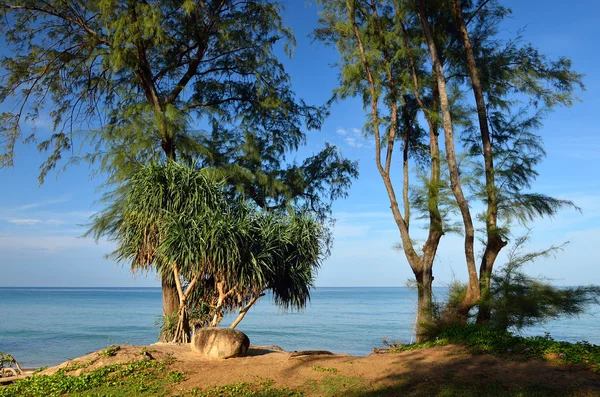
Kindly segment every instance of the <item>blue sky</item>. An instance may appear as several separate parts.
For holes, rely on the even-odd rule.
[[[551,57],[570,56],[578,72],[585,74],[586,91],[579,94],[582,102],[569,109],[559,109],[548,117],[541,132],[549,156],[542,165],[534,190],[574,201],[583,211],[565,210],[553,219],[533,223],[531,250],[570,241],[568,247],[556,257],[528,266],[529,273],[548,277],[563,285],[600,283],[599,261],[594,247],[600,244],[600,179],[597,175],[600,168],[600,138],[597,121],[600,104],[600,53],[596,38],[600,2],[575,0],[566,5],[551,1],[502,1],[513,10],[513,17],[503,25],[503,34],[514,34],[519,28],[526,27],[525,38]],[[98,198],[97,187],[99,181],[90,178],[90,169],[85,165],[71,168],[57,176],[53,173],[41,187],[37,182],[38,168],[45,157],[30,146],[19,146],[15,168],[0,170],[0,286],[158,286],[155,275],[131,275],[128,270],[103,258],[113,247],[108,243],[79,238],[84,229],[80,226],[100,207],[93,202]],[[338,145],[346,157],[360,161],[360,177],[354,184],[347,199],[335,202],[334,213],[337,220],[332,255],[324,263],[317,280],[317,286],[403,286],[412,275],[403,254],[391,248],[399,239],[399,233],[392,219],[387,196],[375,167],[373,144],[361,136],[360,130],[365,120],[365,113],[360,100],[348,100],[335,104],[321,131],[308,132],[308,146],[296,156],[300,159],[317,151],[327,142]],[[298,43],[293,59],[286,62],[296,93],[310,103],[324,103],[337,83],[337,71],[330,66],[338,60],[335,50],[311,41],[307,36],[315,26],[318,8],[302,0],[287,0],[286,5],[286,22],[294,30]],[[436,285],[443,285],[453,278],[466,279],[461,236],[445,236],[442,240],[434,270]],[[41,132],[48,126],[38,123]]]

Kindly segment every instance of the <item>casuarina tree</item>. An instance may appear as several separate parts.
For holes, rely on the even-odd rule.
[[[305,138],[304,128],[314,129],[319,127],[325,113],[324,109],[308,105],[294,95],[289,77],[275,53],[279,48],[290,55],[294,44],[293,34],[283,24],[280,4],[266,0],[145,1],[79,0],[57,1],[16,0],[0,3],[4,24],[0,27],[6,50],[0,60],[2,70],[0,101],[8,110],[0,115],[0,130],[3,148],[0,158],[1,166],[12,166],[15,161],[15,149],[18,142],[36,142],[39,149],[49,153],[40,170],[40,182],[58,164],[87,160],[95,166],[94,170],[108,178],[109,196],[116,192],[131,175],[144,164],[177,160],[196,165],[211,164],[230,174],[232,189],[261,203],[273,201],[280,207],[293,204],[311,208],[326,217],[331,199],[344,196],[352,178],[357,174],[355,163],[345,160],[334,147],[328,147],[299,165],[286,162],[285,155],[303,145]],[[178,310],[178,294],[174,278],[162,278],[164,314],[171,315]],[[237,140],[229,144],[226,158],[217,150],[223,141],[218,131],[225,131]],[[38,124],[52,125],[50,135],[33,127]],[[96,232],[107,221],[95,225]],[[317,163],[326,171],[315,170]]]

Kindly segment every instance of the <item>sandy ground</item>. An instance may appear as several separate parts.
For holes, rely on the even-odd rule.
[[[373,389],[393,388],[402,383],[402,390],[410,392],[411,388],[421,388],[425,382],[440,383],[478,383],[485,384],[496,383],[510,389],[540,385],[558,390],[575,389],[583,395],[600,395],[600,375],[583,368],[565,365],[555,360],[520,360],[516,357],[498,357],[490,355],[472,355],[466,348],[459,346],[448,346],[391,354],[374,354],[364,357],[356,357],[344,355],[320,355],[295,357],[294,353],[273,351],[257,348],[251,348],[247,357],[230,359],[210,359],[199,356],[187,346],[157,344],[147,347],[153,359],[162,360],[172,355],[176,360],[171,369],[183,371],[186,375],[186,381],[177,385],[178,389],[207,388],[240,382],[258,382],[272,379],[275,386],[301,387],[312,380],[317,382],[328,376],[360,377]],[[78,362],[87,363],[93,361],[88,370],[113,363],[140,360],[141,346],[122,346],[113,357],[103,357],[96,352],[42,372],[49,374],[62,367]],[[313,366],[336,369],[335,375],[328,371],[316,371]],[[72,374],[78,374],[82,370],[76,370]]]

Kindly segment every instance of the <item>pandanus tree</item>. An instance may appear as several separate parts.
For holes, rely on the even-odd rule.
[[[239,309],[239,315],[230,327],[236,327],[254,303],[269,290],[272,294],[274,302],[280,306],[302,308],[310,297],[310,291],[324,251],[324,228],[310,216],[286,211],[276,212],[262,210],[252,203],[241,199],[232,199],[224,183],[215,181],[206,173],[170,161],[167,165],[152,165],[142,168],[131,178],[110,219],[111,237],[118,245],[112,256],[119,261],[132,264],[133,269],[155,269],[163,277],[172,277],[178,291],[178,309],[175,316],[163,320],[172,327],[163,327],[163,339],[183,343],[187,342],[194,327],[219,325],[224,313]]]

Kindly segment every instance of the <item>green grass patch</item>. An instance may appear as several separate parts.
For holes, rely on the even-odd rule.
[[[401,384],[377,389],[361,396],[376,397],[403,396],[426,397],[434,396],[439,397],[545,397],[558,395],[567,397],[584,396],[578,392],[561,389],[559,392],[544,385],[539,385],[535,384],[523,387],[510,389],[499,383],[478,383],[446,382],[422,382]]]
[[[101,356],[106,357],[111,357],[116,355],[117,351],[121,350],[120,349],[120,346],[116,345],[111,345],[106,349],[99,352],[97,353]]]
[[[79,369],[79,365],[64,368],[52,375],[36,375],[16,382],[7,386],[0,388],[0,397],[62,397],[66,396],[79,397],[94,397],[109,396],[113,397],[146,396],[166,396],[170,394],[169,387],[183,375],[167,373],[166,368],[172,363],[167,361],[159,362],[150,360],[125,363],[113,364],[87,372],[78,376],[68,375],[68,370]]]
[[[532,358],[543,358],[549,354],[556,354],[559,359],[565,363],[569,363],[587,366],[594,372],[600,372],[600,346],[591,344],[586,341],[574,343],[554,340],[547,332],[545,336],[523,337],[507,332],[494,330],[487,327],[474,324],[467,325],[452,325],[442,330],[435,341],[400,346],[393,352],[398,352],[445,345],[450,343],[463,344],[471,348],[474,353],[488,353],[502,356],[508,359],[520,360]]]
[[[331,367],[323,367],[315,365],[314,365],[311,367],[313,371],[325,373],[336,373],[339,371],[335,368]]]
[[[208,390],[203,390],[196,388],[185,394],[184,396],[188,397],[300,397],[304,396],[301,392],[292,390],[287,388],[277,388],[273,386],[273,381],[267,380],[268,381],[254,383],[248,382],[242,382],[229,385],[221,386]]]
[[[371,390],[371,389],[363,378],[354,376],[336,375],[329,375],[317,381],[311,380],[306,381],[302,389],[306,391],[307,394],[325,397],[343,396],[354,397],[363,396]]]

